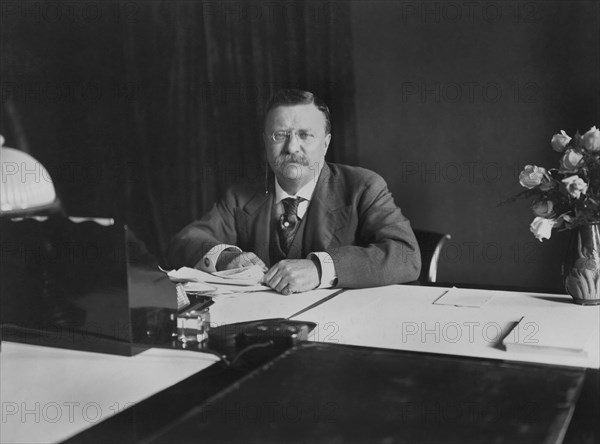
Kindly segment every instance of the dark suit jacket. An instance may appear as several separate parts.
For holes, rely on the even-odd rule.
[[[419,248],[409,222],[395,204],[384,180],[374,172],[361,168],[329,163],[324,166],[305,217],[305,231],[300,241],[298,236],[290,248],[288,259],[305,258],[311,252],[325,251],[331,255],[337,274],[339,287],[356,288],[378,286],[418,280],[421,265]],[[272,183],[268,195],[261,183],[247,183],[235,185],[227,191],[224,199],[219,202],[201,219],[189,225],[176,235],[169,246],[168,259],[172,267],[193,266],[215,245],[224,243],[236,245],[244,251],[252,251],[270,267],[269,247],[272,207],[274,196]]]

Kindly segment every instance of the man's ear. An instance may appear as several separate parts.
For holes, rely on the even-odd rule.
[[[329,145],[331,141],[331,137],[332,137],[331,133],[330,133],[326,135],[324,140],[325,144],[325,154],[326,154],[329,147]]]

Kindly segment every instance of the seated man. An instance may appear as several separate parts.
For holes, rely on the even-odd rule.
[[[204,217],[184,228],[171,242],[168,252],[168,259],[172,267],[190,266],[209,272],[258,265],[266,272],[264,279],[266,284],[280,293],[287,294],[334,286],[352,288],[379,286],[413,281],[418,278],[420,270],[420,252],[409,222],[395,204],[384,180],[374,172],[361,168],[324,162],[331,139],[329,110],[326,105],[311,93],[298,90],[282,90],[274,95],[268,105],[264,123],[264,137],[267,160],[276,178],[263,184],[248,182],[234,185]]]

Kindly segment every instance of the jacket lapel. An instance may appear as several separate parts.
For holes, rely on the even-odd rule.
[[[335,177],[331,177],[332,171],[326,163],[322,170],[307,213],[306,228],[303,240],[303,252],[307,254],[312,251],[323,251],[330,246],[339,244],[342,240],[337,238],[337,231],[346,226],[351,215],[352,206],[345,203],[342,193],[343,185],[339,183],[341,178]]]

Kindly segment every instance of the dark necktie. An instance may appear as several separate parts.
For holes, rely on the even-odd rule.
[[[295,236],[299,223],[297,212],[298,206],[302,198],[286,198],[281,201],[284,208],[284,212],[280,217],[278,227],[278,231],[281,247],[284,253],[287,255],[290,247]]]

